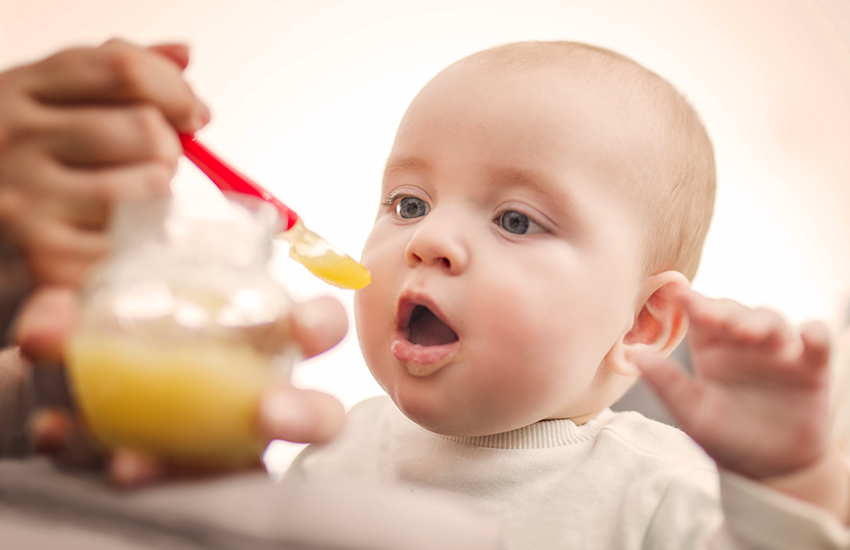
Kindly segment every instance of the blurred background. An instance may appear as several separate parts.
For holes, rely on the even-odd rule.
[[[421,86],[445,65],[472,52],[507,41],[549,39],[582,41],[620,51],[670,80],[697,107],[714,141],[718,164],[719,192],[716,213],[695,288],[709,295],[778,308],[796,323],[816,317],[836,326],[850,283],[850,5],[847,0],[661,0],[588,2],[581,0],[149,0],[0,0],[0,69],[33,60],[69,45],[95,45],[115,35],[143,44],[181,40],[193,48],[188,77],[213,110],[213,121],[199,136],[223,156],[290,204],[313,230],[358,258],[377,206],[381,170],[403,110]],[[295,383],[333,393],[348,406],[379,391],[362,362],[353,329],[339,348],[295,368]],[[274,269],[294,297],[301,299],[331,293],[350,306],[352,294],[326,286],[285,257],[285,247]],[[173,186],[176,194],[210,193],[213,188],[189,163],[183,163]]]

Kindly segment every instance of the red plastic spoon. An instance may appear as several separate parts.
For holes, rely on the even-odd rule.
[[[220,190],[242,193],[258,197],[272,204],[277,208],[284,223],[284,231],[277,235],[290,243],[290,256],[324,281],[341,288],[358,289],[368,285],[371,279],[369,271],[357,262],[305,227],[296,213],[259,185],[235,170],[192,136],[184,134],[180,136],[186,157],[205,173]]]

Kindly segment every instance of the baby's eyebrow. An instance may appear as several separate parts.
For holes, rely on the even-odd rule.
[[[430,171],[430,164],[426,161],[418,157],[408,156],[401,156],[399,157],[390,157],[386,162],[383,174],[384,178],[394,174],[407,172],[426,173]]]
[[[546,182],[546,178],[536,174],[520,169],[504,167],[494,167],[489,170],[490,176],[490,181],[501,187],[510,186],[525,187],[541,194],[547,194],[551,192],[554,185]]]
[[[568,194],[561,184],[546,174],[539,173],[511,167],[493,167],[488,170],[491,184],[499,188],[514,187],[521,187],[543,196],[551,196],[557,199],[564,199],[560,202],[566,202],[569,198]]]

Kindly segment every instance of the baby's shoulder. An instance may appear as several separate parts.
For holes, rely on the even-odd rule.
[[[350,418],[358,418],[362,416],[369,416],[386,414],[388,411],[397,409],[388,395],[382,395],[373,396],[362,400],[357,403],[348,411],[347,416]]]
[[[699,445],[683,431],[675,427],[648,418],[637,412],[631,411],[619,412],[605,411],[598,419],[601,423],[597,436],[597,444],[614,448],[631,456],[633,460],[637,460],[666,467],[668,465],[676,469],[701,470],[714,474],[716,470],[715,463]]]

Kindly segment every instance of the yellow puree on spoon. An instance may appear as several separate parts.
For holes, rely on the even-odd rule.
[[[292,227],[278,235],[290,243],[290,257],[303,265],[312,273],[329,284],[346,289],[361,289],[370,283],[371,277],[367,269],[347,255],[334,247],[304,226],[299,218]]]

